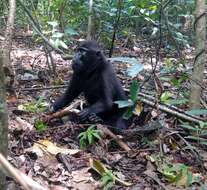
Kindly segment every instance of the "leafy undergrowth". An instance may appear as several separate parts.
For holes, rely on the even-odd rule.
[[[153,109],[132,97],[134,109],[134,123],[138,124],[142,126],[151,125],[152,121],[156,120],[155,127],[159,125],[163,126],[146,133],[141,127],[138,132],[131,134],[120,135],[121,140],[130,147],[132,151],[127,151],[120,147],[115,139],[103,134],[96,126],[89,123],[83,124],[78,123],[73,119],[69,121],[67,117],[60,119],[56,119],[47,125],[42,122],[40,118],[42,113],[51,101],[55,99],[64,89],[36,89],[34,88],[60,83],[63,81],[68,81],[71,75],[70,62],[63,61],[59,55],[53,53],[54,62],[57,63],[57,73],[59,73],[59,79],[54,79],[50,78],[46,71],[47,67],[46,63],[46,59],[43,52],[37,48],[30,49],[24,48],[18,42],[13,49],[12,56],[17,74],[18,83],[16,89],[18,93],[16,97],[9,95],[7,99],[9,112],[9,161],[17,168],[29,176],[42,185],[54,190],[77,189],[91,190],[96,189],[143,189],[147,190],[152,189],[206,189],[206,179],[207,159],[206,148],[207,142],[206,135],[207,124],[204,122],[196,125],[181,121],[156,109]],[[167,91],[161,94],[161,103],[173,103],[186,110],[186,98],[184,89],[182,95],[178,97],[179,88],[189,88],[187,81],[182,69],[178,64],[175,68],[181,73],[170,74],[166,74],[168,70],[173,70],[177,58],[168,58],[162,62],[159,68],[165,68],[165,72],[162,76],[160,73],[160,79]],[[144,65],[146,72],[150,65],[149,51],[144,43],[140,47],[133,50],[122,49],[122,55],[132,54],[141,60]],[[116,70],[125,88],[129,88],[131,79],[123,75],[128,65],[121,63],[115,63]],[[8,189],[20,189],[19,185],[8,178]],[[153,84],[149,80],[145,86],[152,91]],[[45,71],[43,81],[37,74]],[[186,54],[186,59],[191,60],[191,52]],[[143,82],[143,73],[136,77]],[[20,90],[29,87],[35,90]],[[132,124],[131,128],[135,128]]]

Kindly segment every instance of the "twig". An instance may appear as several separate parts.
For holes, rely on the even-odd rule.
[[[55,86],[45,86],[41,87],[27,88],[15,88],[15,90],[22,91],[34,91],[45,90],[54,89],[65,88],[69,85],[59,85]]]
[[[7,174],[15,178],[18,183],[22,185],[25,190],[47,190],[49,189],[42,186],[24,174],[18,170],[13,167],[5,158],[0,152],[0,167],[4,169]]]
[[[207,108],[207,103],[201,98],[200,97],[200,101],[203,106],[203,108],[204,106],[206,110]]]
[[[69,106],[65,108],[64,109],[51,114],[52,115],[45,114],[47,115],[43,115],[43,119],[42,117],[43,122],[48,123],[53,119],[56,118],[60,118],[73,113],[77,114],[80,111],[76,109],[80,104],[81,106],[81,101],[77,101],[75,102]]]
[[[64,109],[60,111],[56,112],[51,115],[47,117],[46,116],[45,122],[49,122],[50,120],[55,118],[59,118],[72,113],[76,113],[76,114],[80,111],[75,109],[76,108],[81,104],[81,101],[78,101],[76,102],[68,107],[67,107]],[[125,143],[117,136],[112,132],[105,126],[105,127],[101,125],[97,125],[98,128],[104,133],[112,138],[116,141],[118,145],[126,151],[128,152],[131,151],[131,148]]]
[[[189,146],[189,148],[191,152],[195,157],[196,158],[200,161],[201,161],[201,158],[199,153],[195,148],[194,150],[192,146],[188,141],[184,140],[186,139],[184,138],[179,134],[177,133],[176,135],[185,143],[188,148]]]
[[[97,128],[104,132],[104,134],[108,135],[109,136],[114,139],[119,146],[123,149],[128,152],[132,151],[132,149],[125,143],[116,135],[110,130],[108,128],[101,125],[96,126],[99,127]]]
[[[190,115],[183,112],[182,114],[182,112],[178,112],[178,110],[176,107],[177,110],[175,110],[175,107],[171,107],[171,108],[168,106],[163,104],[157,103],[155,107],[155,105],[155,101],[146,99],[147,98],[143,98],[143,94],[139,93],[138,92],[139,98],[139,100],[145,103],[150,106],[158,108],[156,109],[158,109],[165,112],[173,115],[182,119],[192,122],[199,124],[199,122],[204,121],[204,119],[195,117],[195,116]]]
[[[191,115],[186,113],[182,110],[176,107],[171,105],[167,105],[163,103],[157,102],[155,98],[153,96],[145,94],[140,92],[139,94],[138,92],[138,97],[139,101],[140,101],[154,108],[156,107],[156,108],[169,114],[171,114],[182,119],[199,124],[199,122],[204,121],[205,123],[205,119]],[[124,89],[125,91],[129,91],[128,89]],[[156,103],[158,104],[155,104]]]
[[[156,107],[162,111],[166,112],[182,119],[192,122],[199,123],[201,121],[205,121],[204,119],[191,115],[184,113],[184,111],[176,107],[168,105],[162,104],[163,105],[159,104]],[[141,101],[145,103],[150,106],[155,107],[155,102],[156,102],[155,98],[144,93],[138,93],[138,96],[141,96],[140,101]],[[52,89],[65,88],[69,85],[60,85],[56,86],[42,87],[30,88],[26,88],[22,89],[16,88],[20,91],[32,91],[45,90]],[[65,111],[68,112],[66,115],[72,111]],[[128,89],[124,89],[127,91],[128,91]]]

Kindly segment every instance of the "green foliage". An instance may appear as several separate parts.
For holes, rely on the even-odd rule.
[[[142,35],[143,29],[147,31],[148,35],[143,37],[150,38],[157,37],[160,25],[162,27],[162,31],[167,37],[163,40],[167,40],[168,47],[175,47],[175,42],[180,45],[189,45],[189,36],[191,36],[192,31],[188,30],[184,31],[183,26],[185,23],[181,20],[186,20],[191,17],[192,17],[194,8],[195,1],[193,0],[182,1],[174,0],[151,0],[153,1],[145,0],[131,0],[129,1],[122,1],[121,6],[121,12],[117,35],[127,37],[135,35],[138,36]],[[57,21],[59,29],[67,35],[77,35],[77,32],[87,32],[88,16],[88,1],[80,0],[67,1],[61,0],[55,0],[51,1],[45,0],[40,1],[34,0],[24,1],[24,4],[30,11],[35,20],[38,21],[42,30],[47,32],[51,29],[47,22]],[[108,48],[111,42],[111,38],[117,19],[117,14],[119,7],[118,1],[98,0],[100,1],[94,1],[93,8],[93,27],[95,38],[100,40],[105,43]],[[21,26],[27,26],[28,24],[27,18],[21,8],[17,3],[16,25]],[[8,4],[2,0],[3,4],[0,10],[1,19],[3,18],[7,10]],[[67,47],[63,43],[56,39],[53,43],[61,47]],[[162,2],[162,23],[159,23],[161,4]],[[73,29],[72,30],[68,29],[68,26]],[[78,31],[74,31],[74,29],[78,29]]]
[[[34,128],[35,126],[36,130],[40,131],[44,131],[47,127],[43,122],[44,121],[38,120],[36,122],[35,120]]]
[[[56,47],[58,47],[56,48],[61,47],[66,49],[68,48],[66,44],[60,39],[65,35],[62,33],[57,31],[56,29],[58,25],[59,24],[55,21],[51,21],[47,23],[51,26],[52,26],[52,30],[47,32],[51,34],[50,39],[49,39],[52,44]]]
[[[78,136],[80,144],[81,149],[82,148],[84,148],[88,145],[90,145],[94,143],[96,139],[101,139],[100,135],[100,131],[95,129],[95,125],[93,125],[89,127],[85,132],[81,132]]]
[[[166,91],[164,92],[163,92],[160,98],[160,101],[163,103],[167,104],[170,98],[171,96],[172,98],[172,94],[170,92]]]
[[[121,108],[128,107],[127,111],[125,112],[123,116],[125,119],[129,119],[132,115],[136,105],[137,101],[138,85],[137,81],[133,80],[131,86],[130,85],[129,99],[127,100],[123,100],[115,101],[114,103],[118,104],[118,107]],[[134,77],[140,72],[144,69],[144,66],[137,61],[138,60],[134,58],[124,57],[114,57],[109,59],[109,60],[114,61],[125,62],[130,64],[132,66],[127,69],[127,74],[132,77]]]
[[[24,105],[20,105],[19,104],[18,109],[34,113],[44,112],[46,109],[48,105],[47,102],[46,103],[43,97],[41,97],[36,101],[35,101],[28,103],[22,104]]]
[[[134,103],[130,100],[122,100],[118,101],[113,102],[119,105],[118,106],[119,108],[130,107],[134,105]]]
[[[193,176],[193,174],[188,167],[184,164],[178,164],[180,163],[169,166],[171,165],[164,165],[164,167],[160,171],[167,180],[172,183],[179,185],[185,186],[187,187],[191,185],[196,182],[200,182],[200,180],[198,176]]]
[[[196,115],[207,115],[207,109],[192,109],[194,110],[186,111],[187,114]]]
[[[101,179],[101,183],[103,187],[104,190],[106,190],[111,189],[111,188],[115,183],[115,179],[113,174],[111,170],[109,170],[105,173],[104,173]]]
[[[207,134],[207,122],[200,122],[199,125],[192,125],[194,126],[187,124],[180,125],[184,128],[188,130],[189,130],[190,133],[191,134],[184,138],[189,139],[190,139],[197,142],[198,146],[199,144],[203,145],[207,145],[207,139],[202,137],[205,137]]]
[[[128,120],[128,119],[132,117],[134,109],[134,106],[130,106],[132,107],[129,107],[125,113],[124,112],[123,118]]]
[[[129,107],[128,108],[126,112],[125,112],[123,116],[125,119],[129,119],[133,114],[133,112],[135,108],[137,102],[138,90],[139,87],[137,81],[133,81],[130,87],[130,91],[129,96],[131,102],[133,102],[133,105]]]
[[[179,77],[175,78],[172,79],[171,82],[174,86],[178,86],[179,87],[182,83],[188,79],[188,77],[186,73],[181,73],[181,75]]]
[[[145,147],[148,146],[146,147],[155,148],[156,146],[156,141],[154,141],[150,140],[147,136],[143,136],[141,140],[141,143],[140,144]]]
[[[138,59],[126,57],[112,57],[114,58],[110,58],[107,60],[122,62],[131,64],[130,65],[130,66],[127,70],[127,74],[131,77],[133,78],[134,77],[144,69],[144,65],[139,63],[137,60]]]
[[[137,99],[138,87],[138,83],[136,81],[132,81],[132,83],[130,87],[130,92],[129,96],[130,100],[134,103],[136,103]]]
[[[166,180],[167,180],[174,185],[182,187],[188,187],[192,185],[194,183],[200,183],[201,185],[201,180],[200,175],[198,175],[192,172],[190,168],[184,164],[178,163],[171,163],[167,160],[164,158],[160,157],[160,155],[152,155],[148,158],[153,162],[154,162],[157,167],[157,171],[161,173]]]
[[[184,98],[180,99],[171,99],[167,100],[168,104],[173,105],[186,105],[184,104],[188,103],[188,99]]]
[[[137,81],[133,80],[131,86],[130,85],[129,99],[127,100],[123,100],[113,102],[119,105],[117,106],[120,108],[128,107],[127,111],[124,113],[123,118],[128,119],[133,115],[133,112],[135,108],[137,101],[138,88],[139,88]]]
[[[186,63],[182,60],[176,61],[176,62],[170,59],[165,59],[163,65],[161,69],[161,74],[164,75],[160,77],[161,81],[168,82],[171,87],[172,85],[174,89],[176,89],[178,90],[174,92],[178,92],[179,90],[179,93],[177,93],[166,91],[161,95],[160,100],[163,103],[173,105],[182,105],[187,103],[188,101],[188,99],[186,97],[190,96],[186,93],[188,93],[188,91],[183,90],[184,85],[187,79],[188,79],[188,73],[187,75],[186,70],[183,69],[183,64],[185,64]],[[178,71],[179,69],[179,73]]]
[[[70,36],[74,35],[78,35],[78,32],[74,30],[75,29],[69,26],[67,26],[64,32],[66,32],[64,33]]]

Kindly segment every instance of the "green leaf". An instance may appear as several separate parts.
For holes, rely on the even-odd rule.
[[[138,59],[127,57],[111,57],[113,58],[108,58],[108,60],[112,61],[123,62],[128,63],[133,65],[134,64],[138,64],[142,65],[136,60]]]
[[[64,34],[59,32],[56,32],[52,34],[52,38],[59,38],[63,37]]]
[[[82,138],[85,134],[85,132],[81,132],[78,136],[78,138]]]
[[[168,104],[173,105],[181,105],[187,103],[188,101],[188,100],[184,98],[182,99],[170,99],[168,100]]]
[[[49,40],[51,44],[55,45],[55,41],[54,40],[50,38]]]
[[[53,27],[53,28],[57,26],[58,26],[58,22],[56,21],[48,21],[47,23]]]
[[[133,81],[130,87],[130,98],[134,104],[135,102],[136,104],[137,99],[138,85],[137,81],[133,80]]]
[[[155,5],[151,5],[153,6],[149,6],[148,9],[151,10],[157,10],[157,6]]]
[[[118,108],[121,108],[133,106],[134,104],[132,101],[128,100],[121,100],[113,102],[117,104],[118,104]]]
[[[100,140],[101,138],[99,134],[100,133],[95,132],[94,131],[93,136]]]
[[[100,131],[95,129],[95,125],[91,125],[85,132],[81,132],[78,136],[80,144],[80,145],[82,148],[88,145],[90,145],[94,143],[95,138],[100,139],[102,138],[99,135]]]
[[[133,64],[132,66],[127,69],[127,74],[131,77],[133,78],[134,77],[145,68],[144,67],[142,64]]]
[[[42,112],[45,110],[48,105],[41,96],[37,101],[32,102],[21,105],[18,106],[18,109],[21,110],[22,110],[35,113]]]
[[[204,142],[200,142],[200,144],[207,145],[207,140]]]
[[[176,86],[180,85],[180,81],[177,79],[173,78],[171,81],[174,86]]]
[[[68,46],[62,41],[60,41],[60,46],[61,46],[66,49],[68,49]]]
[[[95,125],[91,125],[87,130],[87,132],[95,130],[94,127],[95,129]]]
[[[34,125],[35,127],[38,131],[42,131],[46,129],[48,127],[42,122],[44,121],[38,120],[37,120]]]
[[[84,140],[82,139],[80,139],[79,144],[80,142],[80,147],[83,148],[87,147],[86,146],[86,144]]]
[[[198,141],[206,142],[204,141],[207,141],[207,139],[199,137],[200,136],[187,136],[184,138]]]
[[[170,92],[166,91],[167,92],[163,92],[160,98],[161,102],[164,103],[168,103],[169,99],[172,95]]]
[[[73,36],[74,35],[78,35],[78,32],[73,29],[74,28],[68,27],[67,27],[64,32],[69,35]]]
[[[134,107],[129,107],[125,113],[124,112],[123,118],[127,120],[133,115],[133,113]]]
[[[207,115],[207,109],[192,109],[194,110],[186,111],[187,114],[196,115]]]
[[[93,134],[92,133],[88,133],[87,137],[88,135],[88,141],[90,145],[93,143]]]
[[[203,129],[207,129],[207,122],[199,121],[199,127]]]
[[[60,45],[60,42],[61,40],[57,38],[55,41],[54,45],[57,47],[61,46]]]
[[[182,124],[184,125],[179,125],[182,127],[192,131],[196,131],[199,130],[195,127],[188,125]]]

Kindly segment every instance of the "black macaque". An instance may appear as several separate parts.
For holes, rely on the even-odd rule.
[[[76,53],[72,61],[73,76],[67,89],[65,93],[58,99],[57,99],[53,105],[53,111],[56,111],[66,106],[70,103],[81,93],[83,93],[89,105],[89,106],[81,111],[79,115],[81,120],[83,121],[87,119],[94,114],[102,119],[106,125],[110,125],[115,128],[124,129],[127,127],[127,123],[122,117],[122,116],[126,109],[121,109],[113,102],[119,100],[126,100],[126,96],[124,91],[119,80],[118,80],[110,62],[107,61],[98,44],[94,41],[86,41],[81,44]]]

